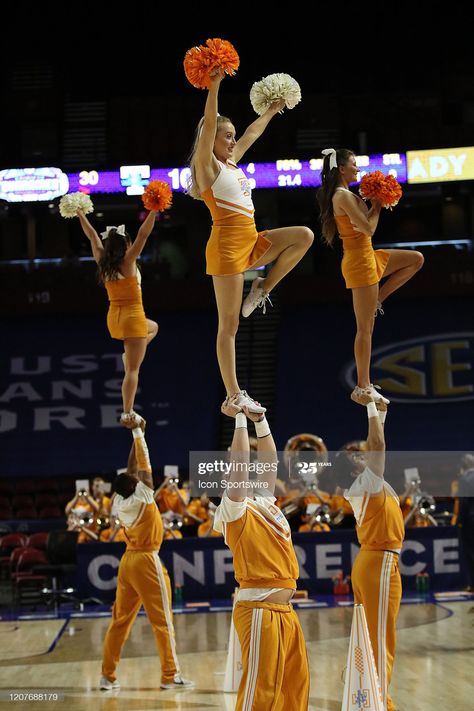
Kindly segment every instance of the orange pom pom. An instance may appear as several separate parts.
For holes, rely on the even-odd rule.
[[[208,47],[213,65],[213,69],[219,68],[229,75],[234,75],[240,64],[240,59],[238,54],[233,45],[228,41],[217,38],[213,39],[208,39],[206,43]]]
[[[399,201],[402,195],[402,190],[400,185],[392,175],[385,176],[381,171],[373,171],[375,172],[364,175],[360,182],[359,193],[363,199],[376,199],[381,202],[382,207],[392,209]]]
[[[162,212],[170,207],[172,203],[172,191],[168,183],[164,181],[152,180],[147,186],[142,196],[142,200],[145,208],[151,211]]]
[[[401,198],[402,194],[402,189],[400,185],[396,179],[391,175],[385,176],[384,186],[384,190],[383,195],[381,200],[382,206],[391,209],[396,206]]]
[[[364,175],[361,180],[359,189],[359,193],[363,199],[378,198],[379,192],[383,189],[383,185],[385,177],[381,171],[374,171],[374,172]]]
[[[184,60],[184,68],[186,76],[190,83],[197,88],[205,89],[210,87],[210,73],[218,69],[232,76],[238,68],[240,63],[239,56],[231,43],[225,40],[215,38],[206,40],[206,46],[201,45],[190,49],[186,53]]]
[[[209,87],[209,73],[212,69],[210,53],[208,48],[201,46],[194,47],[187,51],[184,60],[184,66],[185,74],[188,80],[194,87],[204,89]]]

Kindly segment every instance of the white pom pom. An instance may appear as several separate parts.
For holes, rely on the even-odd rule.
[[[75,192],[64,195],[59,202],[59,210],[62,217],[67,218],[77,217],[77,210],[80,209],[86,214],[93,212],[93,204],[90,196],[82,192]]]
[[[92,213],[94,209],[92,201],[88,194],[81,192],[76,193],[77,197],[78,207],[86,214]]]
[[[253,109],[260,115],[264,114],[270,106],[272,102],[278,99],[284,99],[287,108],[292,110],[301,100],[301,91],[298,82],[289,75],[282,73],[276,73],[267,76],[258,82],[253,83],[250,93],[250,98]]]

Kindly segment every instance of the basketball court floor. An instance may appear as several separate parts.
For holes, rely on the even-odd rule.
[[[0,621],[0,709],[45,709],[75,711],[94,709],[102,711],[136,711],[162,709],[169,711],[230,711],[234,709],[236,694],[222,693],[231,612],[230,607],[219,612],[185,607],[174,617],[179,657],[183,675],[195,682],[195,689],[160,691],[160,667],[151,629],[144,615],[140,614],[125,645],[118,673],[121,690],[105,692],[98,689],[103,638],[110,619],[109,613],[74,613],[66,619],[36,619],[37,615],[19,615],[17,619]],[[400,711],[431,711],[440,707],[461,711],[472,708],[472,670],[474,666],[474,596],[450,594],[404,600],[398,620],[398,639],[392,693]],[[320,598],[298,606],[298,612],[306,638],[311,672],[310,711],[340,711],[343,689],[342,675],[346,662],[353,608],[350,602],[332,606]],[[35,695],[47,695],[47,700],[34,700]]]

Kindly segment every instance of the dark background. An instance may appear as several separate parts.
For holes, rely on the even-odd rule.
[[[1,57],[0,168],[54,165],[66,170],[117,169],[120,165],[183,166],[190,150],[194,129],[203,112],[205,93],[188,84],[181,64],[186,50],[212,36],[232,41],[242,59],[239,72],[222,83],[219,110],[233,118],[238,136],[255,117],[248,96],[253,82],[274,71],[286,71],[300,82],[303,100],[295,109],[275,118],[248,155],[253,161],[317,157],[323,147],[346,146],[363,153],[474,145],[473,51],[466,17],[459,8],[418,4],[424,19],[414,22],[411,7],[320,3],[281,7],[216,4],[206,19],[202,6],[158,7],[150,4],[121,7],[73,6],[10,10],[3,23]],[[52,383],[63,377],[59,361],[71,354],[119,353],[119,342],[111,342],[105,329],[106,300],[90,264],[78,260],[90,253],[77,222],[61,220],[54,204],[0,205],[0,262],[2,335],[0,405],[17,414],[19,425],[3,431],[1,471],[16,475],[107,472],[123,465],[129,443],[124,430],[103,428],[97,416],[95,395],[87,404],[83,430],[69,430],[57,422],[46,432],[34,432],[34,407],[53,407]],[[322,435],[331,449],[365,434],[362,413],[350,402],[342,371],[352,357],[353,316],[339,268],[340,253],[322,246],[314,190],[257,190],[254,195],[258,228],[305,224],[315,231],[315,246],[275,292],[273,316],[242,325],[239,350],[241,384],[267,404],[280,449],[291,435],[304,430]],[[216,320],[211,281],[205,275],[204,252],[210,221],[206,208],[184,195],[175,195],[173,208],[159,223],[143,255],[144,301],[147,312],[163,326],[144,364],[141,403],[148,418],[152,454],[157,465],[186,462],[188,449],[227,447],[229,435],[218,413],[223,393],[214,353]],[[424,247],[425,270],[388,302],[384,320],[377,324],[373,347],[391,346],[407,339],[429,339],[437,334],[473,332],[473,182],[404,186],[404,197],[396,211],[383,214],[374,243],[469,239],[472,251]],[[391,437],[397,448],[472,449],[472,401],[426,402],[427,395],[417,403],[393,404]],[[124,222],[133,234],[144,217],[140,199],[105,195],[94,198],[96,227]],[[52,355],[53,367],[40,378],[41,402],[20,395],[5,398],[6,389],[19,380],[11,372],[12,358],[29,357],[32,369],[40,355]],[[255,365],[259,329],[268,335],[265,366],[269,376],[264,384]],[[58,263],[28,262],[27,219],[36,222],[36,257]],[[167,402],[172,414],[165,426],[154,419],[153,403]],[[474,368],[472,336],[465,352],[453,355]],[[58,404],[78,406],[77,396],[70,395]],[[457,382],[472,383],[468,369]],[[35,376],[24,379],[35,386]]]

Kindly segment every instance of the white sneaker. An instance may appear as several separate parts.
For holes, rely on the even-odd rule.
[[[258,276],[253,282],[249,293],[243,302],[241,312],[243,317],[247,317],[258,307],[263,308],[263,314],[266,314],[266,303],[267,299],[271,306],[272,303],[268,294],[260,283],[264,282],[264,278]]]
[[[258,414],[262,414],[266,412],[266,408],[262,406],[257,404],[248,394],[245,390],[241,390],[238,394],[234,402],[236,406],[241,408],[246,407],[252,412]]]
[[[133,410],[127,413],[123,412],[120,417],[120,424],[130,429],[132,429],[140,427],[144,432],[145,428],[146,422],[144,418]]]
[[[108,679],[104,676],[102,676],[100,680],[99,687],[100,690],[111,690],[120,689],[120,684],[118,680],[112,681]]]
[[[380,386],[371,384],[370,383],[369,387],[371,390],[371,394],[375,402],[381,401],[385,403],[386,405],[390,404],[390,400],[382,395],[380,392],[376,392],[381,390]]]
[[[358,386],[356,386],[351,394],[351,399],[359,404],[366,404],[364,400],[360,399],[364,396],[367,396],[372,398],[375,403],[379,401],[383,401],[386,405],[390,404],[390,400],[382,396],[377,390],[380,390],[380,387],[376,385],[370,384],[365,388],[361,388]]]
[[[195,685],[193,681],[186,679],[179,674],[175,674],[173,682],[165,683],[161,682],[160,687],[161,689],[165,689],[186,688],[192,687]]]

